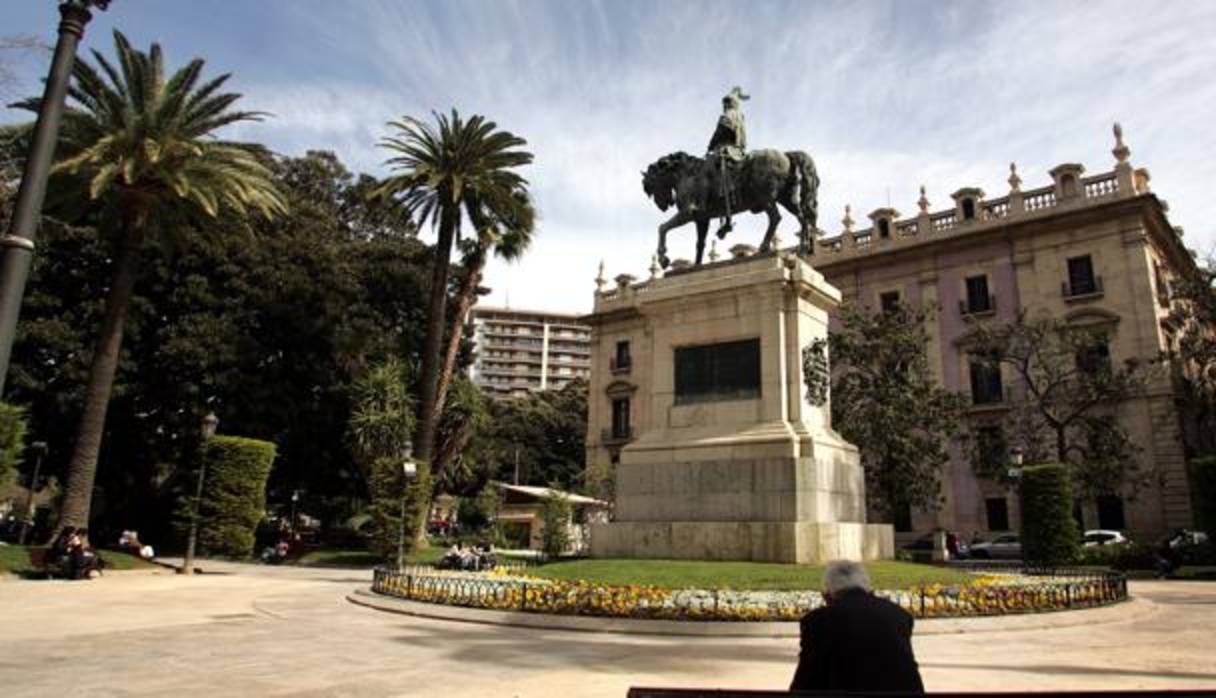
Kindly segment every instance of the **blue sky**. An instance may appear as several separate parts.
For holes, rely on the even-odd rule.
[[[1154,191],[1169,201],[1173,223],[1187,227],[1186,241],[1204,254],[1216,244],[1214,182],[1216,178],[1216,2],[807,2],[461,1],[424,2],[289,0],[116,0],[90,26],[85,45],[111,52],[110,30],[118,26],[138,45],[161,41],[172,66],[201,55],[212,72],[233,71],[233,87],[246,95],[244,106],[273,112],[274,118],[228,135],[263,142],[282,153],[330,148],[354,169],[383,175],[384,153],[375,146],[389,118],[451,108],[481,113],[528,139],[537,161],[526,172],[543,218],[534,248],[520,263],[492,263],[487,282],[495,291],[486,303],[579,312],[590,310],[595,269],[603,258],[609,277],[627,271],[643,277],[655,245],[655,227],[665,218],[641,192],[639,170],[670,150],[702,152],[716,122],[721,95],[737,83],[753,96],[745,105],[750,145],[811,152],[821,173],[821,227],[834,235],[847,202],[858,220],[888,202],[906,216],[915,213],[919,185],[926,185],[934,211],[950,205],[949,192],[978,185],[992,197],[1006,193],[1009,161],[1016,161],[1026,189],[1049,183],[1047,170],[1063,162],[1082,162],[1092,174],[1113,167],[1111,123],[1122,122],[1134,165],[1151,169]],[[52,0],[5,0],[0,35],[34,34],[53,42],[57,13]],[[46,62],[37,56],[20,59],[17,68],[27,93],[36,90]],[[727,242],[758,242],[764,217],[747,217]],[[670,233],[671,257],[692,256],[690,228]],[[791,241],[795,221],[786,216],[782,237]]]

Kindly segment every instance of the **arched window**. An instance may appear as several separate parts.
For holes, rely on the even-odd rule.
[[[1070,174],[1066,174],[1061,177],[1060,183],[1062,195],[1066,198],[1074,196],[1077,194],[1077,180],[1075,176]]]
[[[975,205],[974,199],[969,197],[962,199],[961,205],[962,211],[962,216],[964,220],[974,220],[976,216]]]

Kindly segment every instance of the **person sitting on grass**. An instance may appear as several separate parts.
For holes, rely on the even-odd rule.
[[[90,544],[88,538],[88,530],[83,528],[77,530],[69,541],[69,556],[72,579],[92,579],[100,576],[103,565],[102,561]]]
[[[825,605],[810,612],[801,619],[801,652],[797,669],[790,687],[790,691],[879,692],[923,693],[924,689],[911,644],[913,617],[898,605],[873,594],[867,573],[860,563],[849,561],[834,561],[827,564],[823,581]]]
[[[70,576],[70,548],[72,540],[76,534],[76,526],[67,526],[61,530],[47,550],[44,560],[45,567],[49,570],[57,569],[65,576]]]

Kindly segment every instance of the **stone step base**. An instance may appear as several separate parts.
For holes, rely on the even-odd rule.
[[[868,560],[894,558],[894,533],[891,525],[850,522],[797,522],[678,521],[658,522],[647,521],[593,524],[591,528],[591,556],[602,558],[725,560],[814,564],[836,559]]]

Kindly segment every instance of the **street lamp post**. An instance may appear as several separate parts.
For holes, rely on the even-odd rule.
[[[210,412],[202,419],[200,431],[201,439],[199,450],[199,465],[196,489],[193,505],[185,555],[180,573],[185,574],[193,574],[193,569],[198,526],[203,488],[205,477],[206,461],[204,452],[207,443],[216,432],[219,420],[214,413]]]
[[[35,464],[28,490],[25,516],[19,534],[18,545],[25,545],[27,535],[34,522],[34,498],[38,483],[42,461],[48,447],[45,442],[38,441],[30,444],[30,450],[35,454]]]
[[[33,133],[31,144],[7,233],[0,240],[0,395],[2,395],[16,330],[17,321],[35,246],[37,228],[46,191],[47,180],[61,121],[72,68],[78,44],[91,17],[90,8],[106,9],[111,0],[66,0],[58,5],[61,18],[56,48]]]
[[[1012,480],[1019,480],[1022,474],[1022,467],[1024,459],[1024,450],[1020,447],[1016,447],[1011,450],[1010,455],[1011,466],[1007,471],[1008,477]]]
[[[299,497],[299,489],[293,489],[291,500],[291,514],[290,533],[292,534],[293,542],[296,531],[296,508]]]
[[[398,572],[404,571],[405,555],[406,523],[406,515],[409,485],[417,475],[417,467],[412,458],[412,443],[407,442],[404,451],[404,459],[402,465],[402,474],[405,484],[403,488],[400,502],[399,531],[397,546],[396,565]]]

